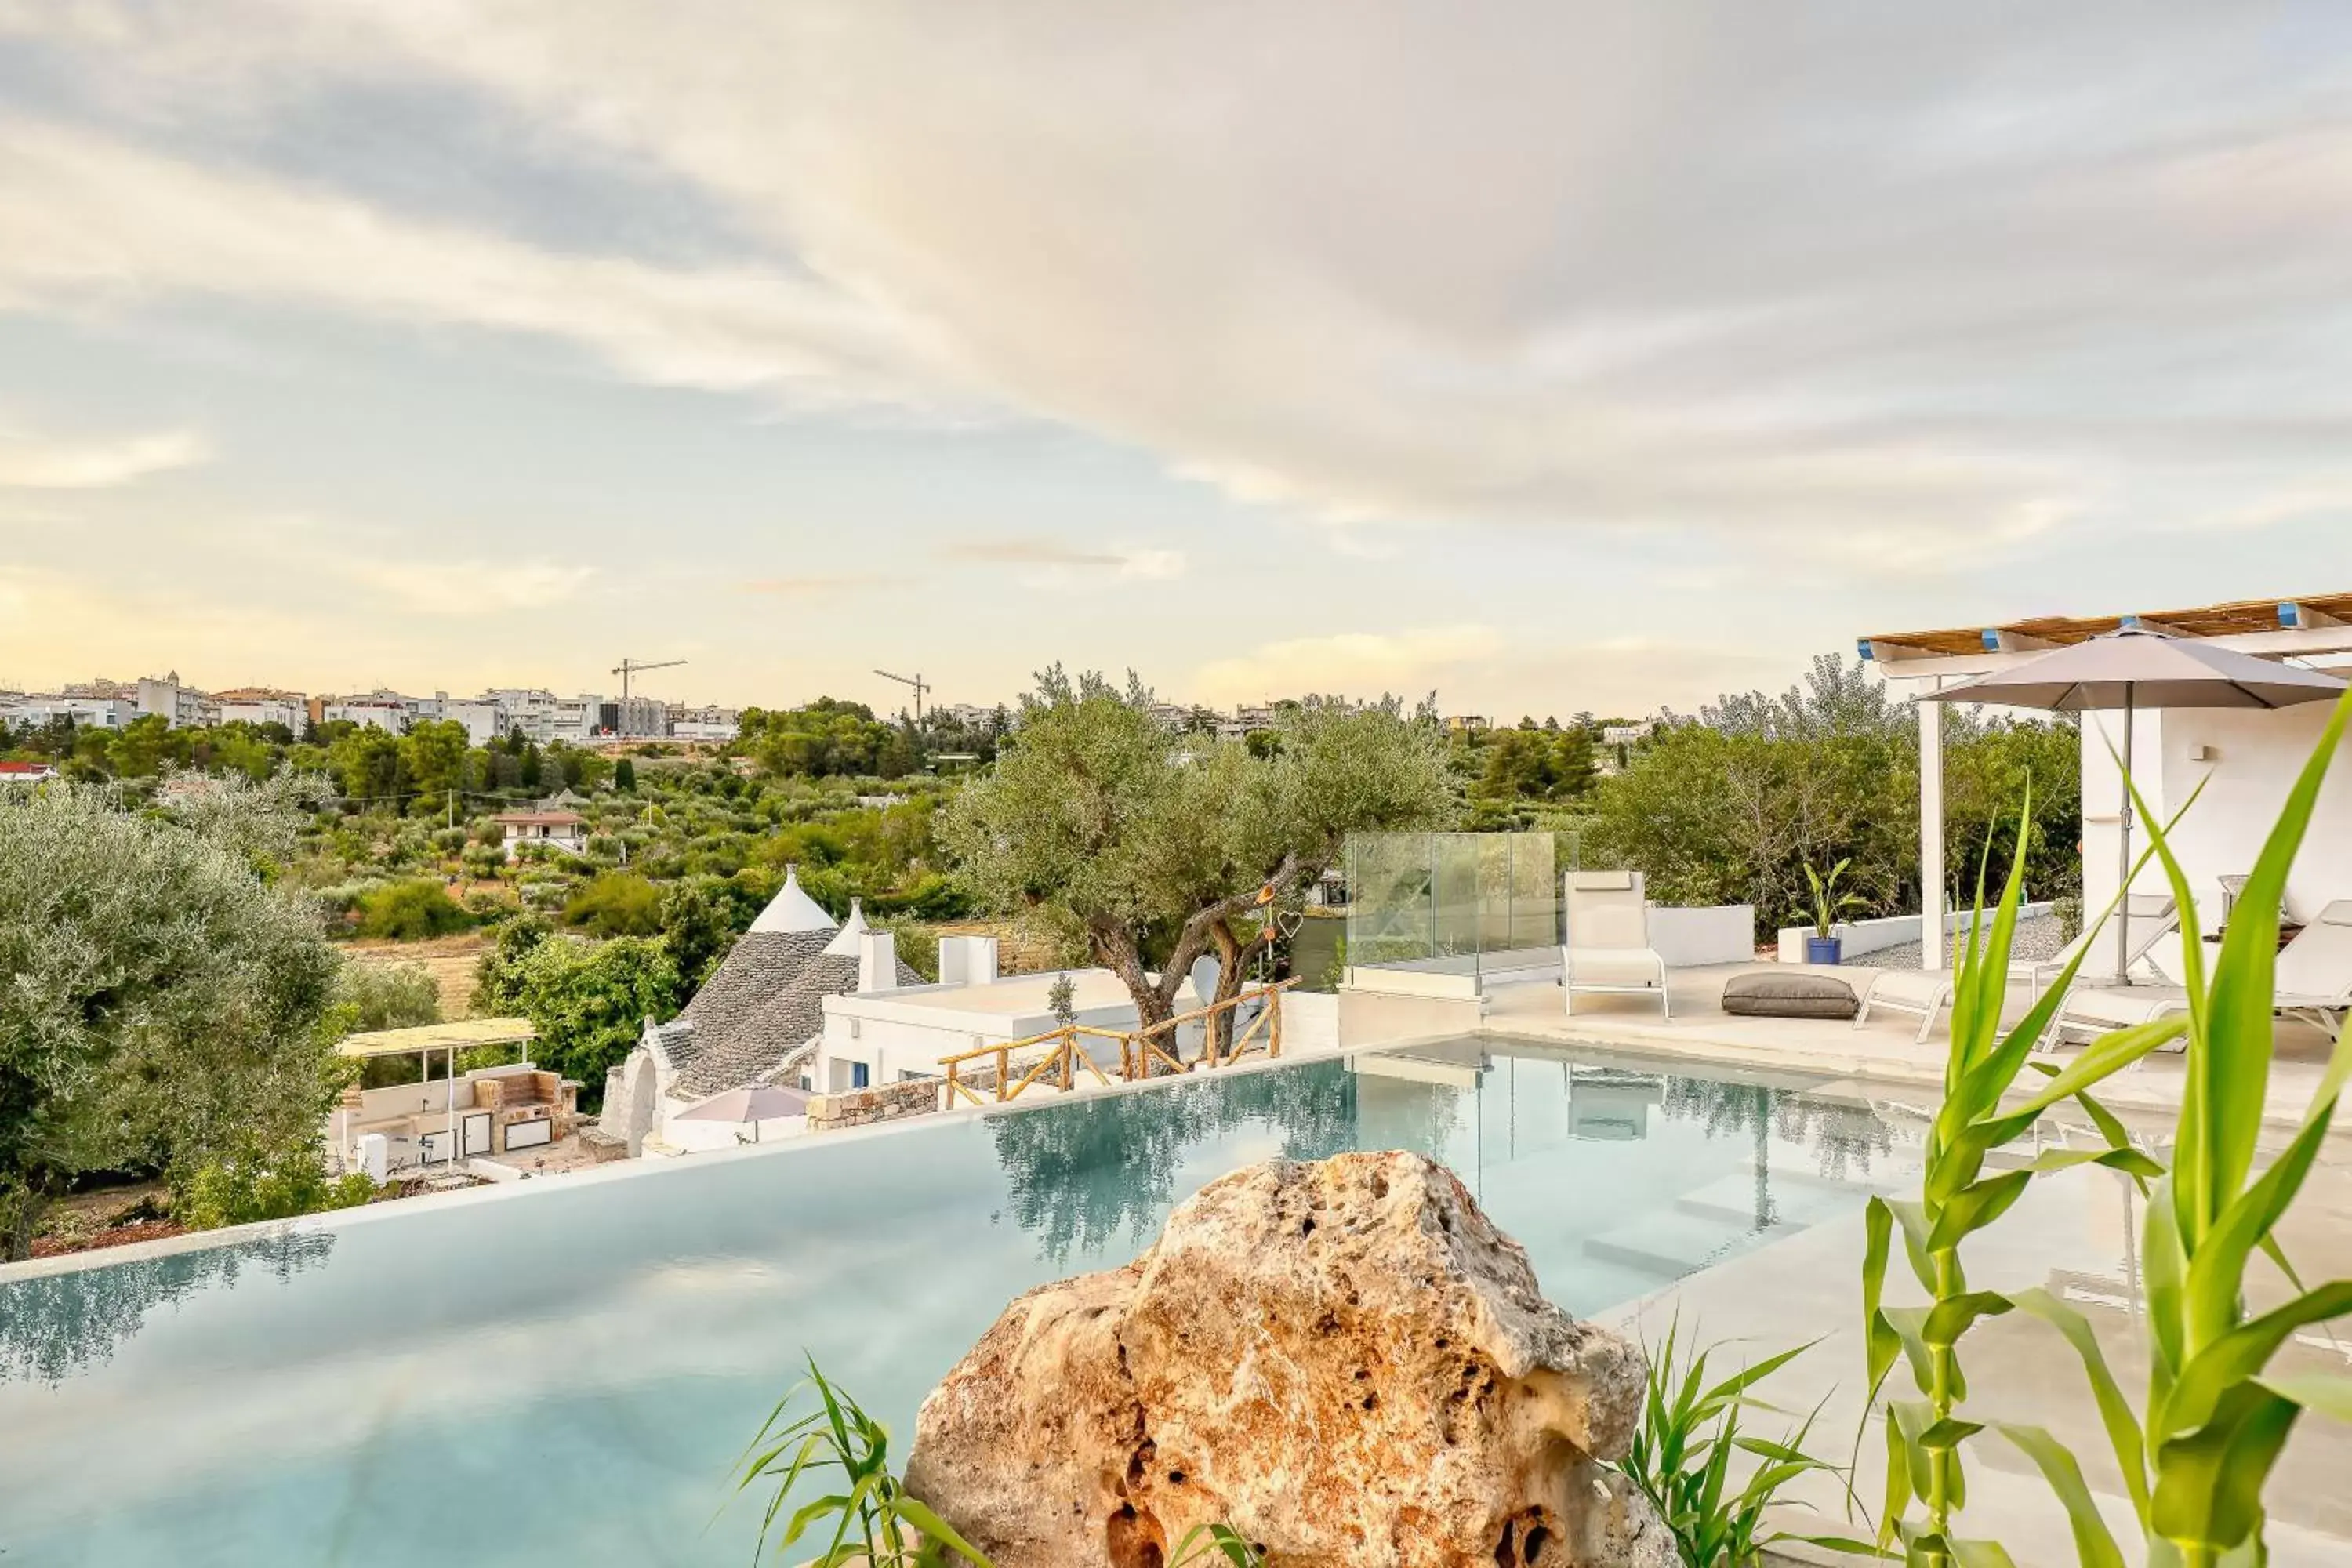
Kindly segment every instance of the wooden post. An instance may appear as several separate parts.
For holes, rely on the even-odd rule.
[[[1061,1054],[1060,1088],[1066,1093],[1072,1088],[1072,1054],[1076,1050],[1075,1031],[1065,1030],[1060,1050]]]
[[[1281,1051],[1282,991],[1276,989],[1269,994],[1268,1002],[1270,1012],[1268,1047],[1268,1059],[1279,1058]]]
[[[1000,1046],[996,1050],[997,1070],[996,1097],[1001,1102],[1007,1098],[1007,1089],[1010,1079],[1009,1068],[1009,1047]]]

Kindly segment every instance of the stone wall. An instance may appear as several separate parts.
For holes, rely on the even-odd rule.
[[[921,1079],[857,1090],[812,1096],[807,1108],[807,1131],[816,1132],[936,1112],[940,1109],[941,1080]]]

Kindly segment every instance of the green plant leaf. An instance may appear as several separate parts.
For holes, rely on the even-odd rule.
[[[2315,1289],[2242,1325],[2190,1356],[2161,1413],[2166,1432],[2183,1432],[2211,1422],[2231,1392],[2260,1373],[2271,1356],[2297,1329],[2352,1313],[2352,1281],[2336,1281]]]
[[[2269,1375],[2254,1380],[2260,1386],[2304,1409],[2338,1422],[2352,1423],[2352,1377],[2330,1373]]]
[[[2016,1309],[2055,1328],[2080,1357],[2136,1515],[2145,1523],[2149,1505],[2146,1447],[2140,1426],[2111,1370],[2088,1318],[2045,1289],[2034,1288],[2014,1293],[2011,1299]]]
[[[2157,1456],[2158,1479],[2149,1516],[2155,1531],[2168,1540],[2228,1551],[2249,1539],[2263,1516],[2260,1496],[2301,1408],[2295,1403],[2251,1383],[2236,1384],[2221,1400],[2211,1421],[2188,1436],[2160,1444]]]
[[[2031,1179],[2031,1173],[2021,1169],[1985,1179],[1958,1191],[1942,1207],[1927,1242],[1931,1253],[1954,1250],[1966,1237],[1990,1225],[2022,1195]]]
[[[2066,1510],[2080,1568],[2126,1568],[2123,1554],[2098,1510],[2074,1455],[2042,1426],[1995,1423],[1994,1427],[2031,1458]]]

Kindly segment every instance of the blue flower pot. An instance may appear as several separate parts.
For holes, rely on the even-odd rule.
[[[1806,960],[1811,964],[1833,966],[1842,964],[1842,939],[1835,936],[1826,938],[1809,935],[1806,939]]]

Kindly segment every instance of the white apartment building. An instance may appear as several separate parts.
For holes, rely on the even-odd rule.
[[[77,727],[121,730],[141,715],[136,701],[129,698],[35,694],[25,697],[21,703],[7,713],[11,722],[18,726],[46,724],[59,717],[70,718]]]
[[[740,713],[738,710],[713,705],[676,709],[669,715],[669,734],[676,739],[724,742],[736,739],[740,733]]]
[[[558,740],[576,742],[593,738],[602,727],[603,698],[591,694],[562,699],[547,689],[491,689],[474,700],[493,703],[504,709],[506,730],[520,729],[527,739],[543,742]]]
[[[494,697],[452,699],[446,692],[436,693],[435,705],[440,719],[459,723],[467,731],[469,745],[486,746],[508,733],[511,724],[509,710]]]
[[[996,710],[993,707],[967,703],[956,703],[934,710],[935,713],[941,714],[957,726],[967,729],[984,730],[992,722]]]
[[[215,723],[280,724],[299,738],[309,721],[308,700],[301,693],[268,688],[243,688],[221,691],[214,695]]]
[[[142,677],[134,684],[133,698],[139,713],[162,716],[170,728],[198,727],[205,721],[206,700],[203,694],[183,685],[175,670],[163,678]]]
[[[402,734],[416,718],[435,716],[433,710],[438,705],[432,700],[408,697],[383,689],[369,693],[324,700],[321,722],[349,721]]]

